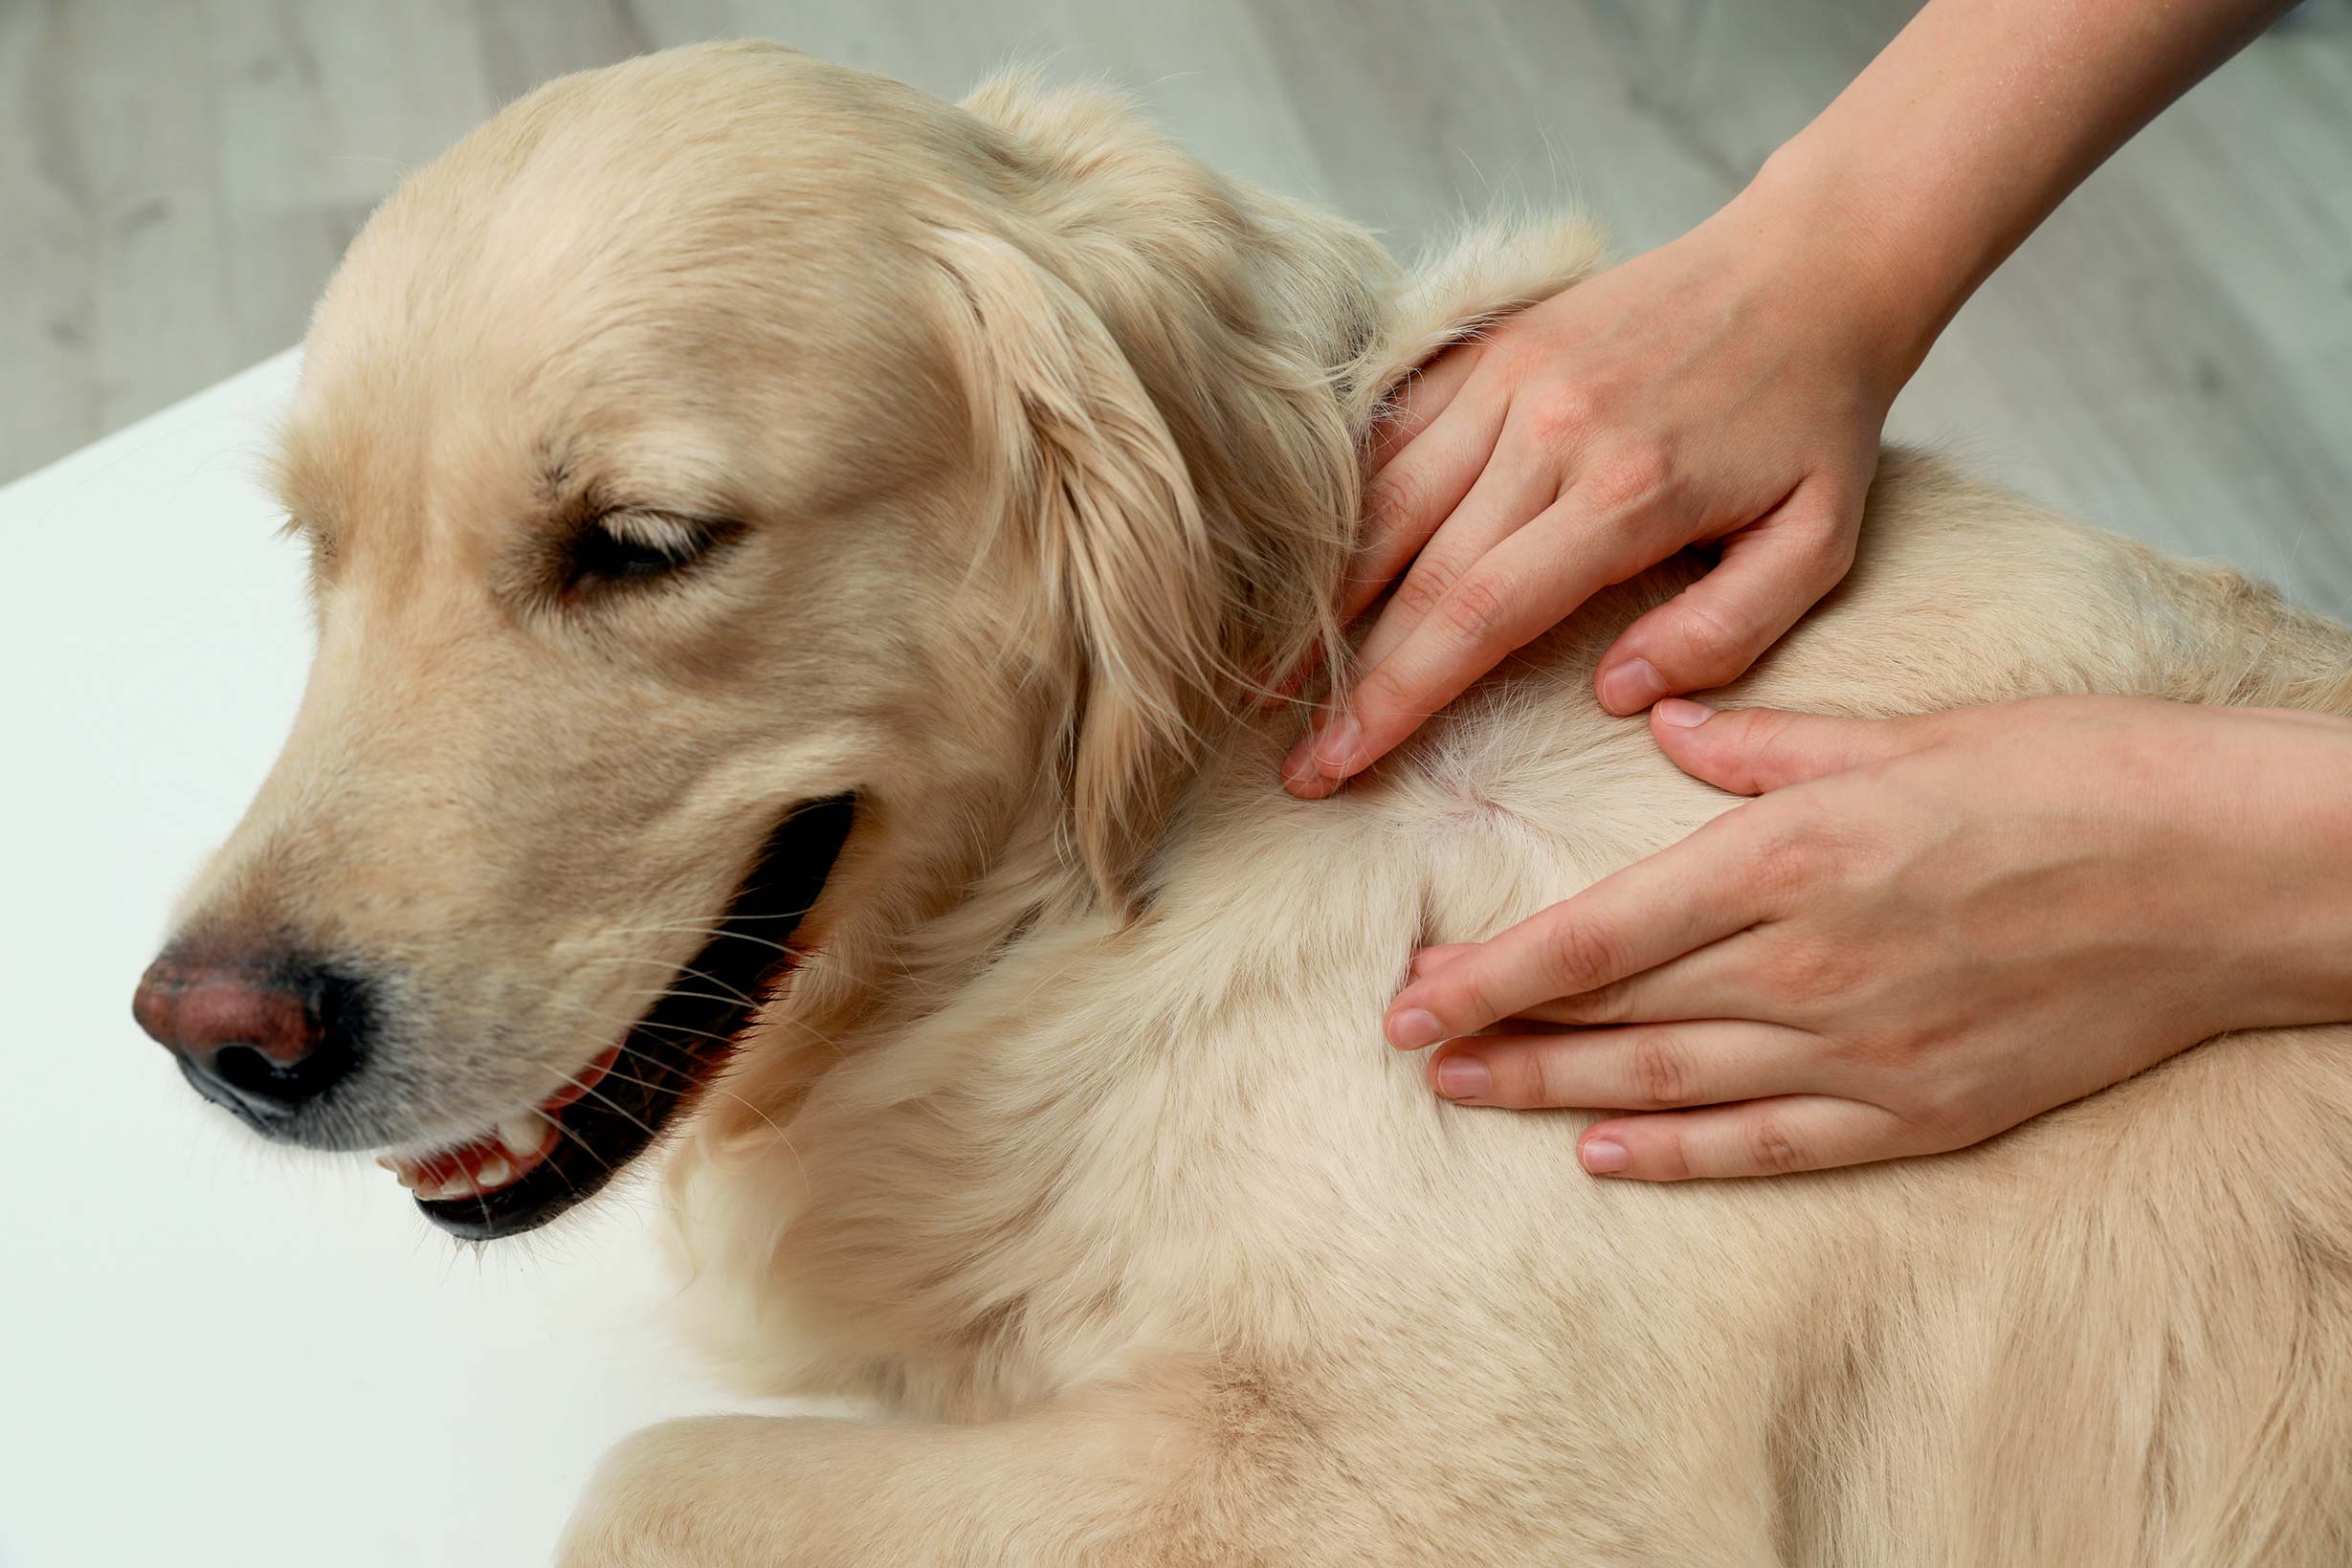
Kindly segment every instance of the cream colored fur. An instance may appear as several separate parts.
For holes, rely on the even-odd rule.
[[[1679,774],[1590,696],[1591,663],[1616,629],[1696,569],[1677,562],[1606,594],[1329,803],[1294,802],[1274,782],[1298,714],[1252,712],[1245,680],[1328,647],[1365,446],[1386,393],[1437,348],[1592,270],[1598,240],[1578,224],[1484,229],[1431,266],[1399,276],[1357,230],[1212,176],[1101,95],[1000,83],[957,109],[786,51],[686,50],[557,83],[509,110],[393,198],[322,304],[286,453],[290,504],[322,542],[321,665],[285,762],[190,904],[197,920],[257,911],[401,959],[419,1083],[399,1137],[422,1143],[530,1096],[627,1026],[783,806],[855,787],[861,820],[803,939],[815,950],[686,1133],[672,1170],[693,1319],[753,1389],[871,1400],[876,1420],[712,1417],[640,1433],[591,1480],[561,1553],[565,1564],[2342,1564],[2352,1554],[2352,1034],[2341,1027],[2227,1038],[1967,1153],[1831,1174],[1664,1187],[1586,1180],[1571,1155],[1581,1117],[1451,1108],[1377,1027],[1416,944],[1481,939],[1736,804]],[[1891,452],[1850,581],[1724,699],[1872,715],[2064,691],[2352,710],[2352,636],[2225,571],[2171,561]],[[748,519],[753,537],[699,582],[578,627],[511,585],[547,453]]]

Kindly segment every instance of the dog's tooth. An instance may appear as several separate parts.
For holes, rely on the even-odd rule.
[[[546,1141],[552,1126],[535,1113],[526,1113],[521,1115],[500,1122],[496,1129],[496,1137],[510,1156],[519,1160],[529,1159],[540,1154]]]
[[[480,1164],[473,1177],[477,1187],[484,1191],[501,1186],[513,1179],[514,1173],[507,1160],[501,1157],[494,1155]]]
[[[476,1196],[477,1187],[474,1181],[462,1168],[422,1196],[433,1201],[446,1201]]]

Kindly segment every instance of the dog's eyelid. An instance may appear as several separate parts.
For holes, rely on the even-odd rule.
[[[647,506],[608,506],[588,518],[572,531],[562,552],[560,594],[567,600],[615,587],[652,584],[682,573],[699,564],[736,532],[735,524]]]
[[[600,528],[618,540],[684,555],[699,552],[717,541],[730,526],[723,521],[655,507],[621,506],[603,509],[588,521],[587,527]]]

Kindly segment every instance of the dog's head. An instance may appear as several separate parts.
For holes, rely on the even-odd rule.
[[[1367,329],[1380,259],[1360,234],[1220,181],[1090,93],[1048,99],[1008,85],[959,108],[776,48],[685,50],[560,81],[509,109],[392,196],[359,238],[318,309],[277,465],[289,519],[313,556],[319,650],[292,737],[242,822],[198,880],[136,1006],[196,1088],[275,1139],[386,1153],[433,1221],[469,1236],[522,1230],[566,1208],[648,1145],[770,1005],[786,970],[813,946],[829,958],[793,983],[852,987],[887,969],[891,933],[942,909],[1025,832],[1061,856],[1072,899],[1128,900],[1199,736],[1242,685],[1325,639],[1355,496],[1355,432],[1336,381]],[[759,1049],[820,1049],[770,1016]]]

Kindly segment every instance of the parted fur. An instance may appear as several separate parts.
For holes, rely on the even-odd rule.
[[[685,1133],[670,1172],[693,1320],[751,1388],[869,1399],[896,1420],[716,1418],[655,1427],[614,1451],[566,1535],[566,1564],[2341,1564],[2352,1540],[2352,1032],[2324,1028],[2226,1038],[1967,1153],[1842,1172],[1675,1188],[1590,1182],[1575,1168],[1576,1117],[1446,1106],[1378,1027],[1416,945],[1484,938],[1732,806],[1593,701],[1591,666],[1615,630],[1691,578],[1679,560],[1605,593],[1329,803],[1295,802],[1274,781],[1298,714],[1253,709],[1249,683],[1340,648],[1335,619],[1365,451],[1388,392],[1435,350],[1590,272],[1600,244],[1582,223],[1493,227],[1402,275],[1353,227],[1210,175],[1104,94],[999,83],[957,108],[777,49],[680,51],[555,84],[494,120],[377,216],[321,310],[287,460],[298,497],[339,497],[344,548],[322,577],[322,666],[282,771],[196,900],[259,905],[402,957],[420,1016],[413,1071],[493,1115],[645,1001],[610,976],[678,961],[661,927],[703,918],[779,802],[854,787],[860,822],[806,931],[811,953]],[[2352,712],[2352,635],[2223,570],[2177,562],[1890,452],[1850,580],[1722,701],[1882,715],[2044,693],[2110,692]],[[750,517],[757,536],[699,584],[613,614],[595,632],[491,630],[451,587],[432,624],[410,602],[491,563],[554,428],[598,431],[646,485],[697,484]],[[499,841],[362,910],[324,872],[394,806],[350,779],[418,756],[445,786],[441,825]],[[474,1053],[484,967],[563,997],[561,1038]],[[565,304],[534,288],[569,246],[592,258]],[[414,305],[434,288],[497,327],[462,334]],[[354,707],[370,716],[358,760],[317,760]],[[464,948],[419,931],[415,907],[474,917]],[[366,525],[365,473],[418,502]],[[515,724],[565,759],[560,774],[510,754]],[[509,906],[561,897],[569,926]]]

